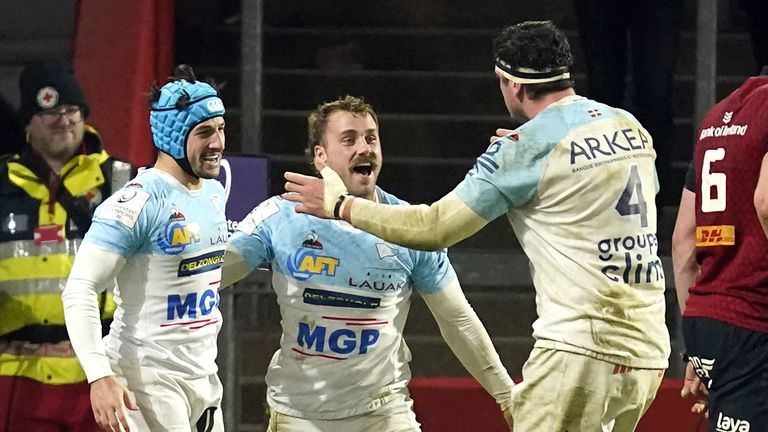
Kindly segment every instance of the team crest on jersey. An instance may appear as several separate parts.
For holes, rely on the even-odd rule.
[[[222,202],[222,201],[221,197],[217,194],[212,194],[211,199],[212,203],[217,210],[218,213],[222,213],[225,209],[225,205]]]
[[[316,275],[324,275],[330,277],[335,277],[337,268],[340,267],[340,260],[335,257],[317,254],[316,250],[322,250],[322,245],[317,238],[317,236],[313,231],[302,243],[302,247],[292,254],[287,259],[286,266],[293,277],[299,280],[306,280]],[[311,237],[313,233],[316,237]]]
[[[184,215],[176,207],[172,207],[171,215],[168,223],[164,229],[158,236],[157,243],[159,248],[168,255],[178,255],[190,244],[200,242],[200,231],[199,224],[195,222],[187,222]]]
[[[323,245],[319,240],[319,236],[315,231],[311,231],[302,243],[302,247],[323,250]]]
[[[381,260],[385,260],[387,258],[394,258],[399,254],[400,250],[392,244],[386,243],[376,243],[376,247],[378,255]]]

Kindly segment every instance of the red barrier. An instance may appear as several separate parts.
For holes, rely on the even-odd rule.
[[[174,19],[174,0],[133,0],[120,2],[97,0],[79,0],[74,55],[75,72],[82,83],[91,108],[91,116],[87,121],[100,131],[107,150],[115,156],[141,167],[155,161],[155,151],[152,144],[148,120],[149,110],[146,96],[150,85],[155,81],[162,84],[172,72]]]
[[[479,384],[471,377],[428,378],[412,378],[409,388],[414,402],[415,412],[424,432],[508,432],[505,422],[493,398],[485,392]],[[680,394],[682,380],[670,379],[664,381],[653,404],[638,426],[637,432],[696,432],[698,417],[689,412],[693,402],[689,399],[681,399]],[[706,431],[705,421],[699,430]]]

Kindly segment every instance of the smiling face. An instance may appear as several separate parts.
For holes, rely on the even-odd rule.
[[[26,129],[31,147],[48,159],[60,160],[63,164],[70,159],[82,142],[84,134],[84,122],[82,112],[78,106],[63,105],[55,108],[37,113],[31,117]]]
[[[214,117],[197,125],[190,133],[187,142],[187,154],[192,170],[198,177],[208,179],[217,178],[219,174],[222,155],[225,148],[225,123],[223,117]]]
[[[358,114],[347,111],[340,110],[332,113],[329,117],[321,140],[322,144],[314,146],[314,161],[317,168],[319,161],[324,163],[335,171],[342,179],[350,195],[374,200],[375,187],[382,163],[382,157],[377,124],[371,115],[367,113]]]

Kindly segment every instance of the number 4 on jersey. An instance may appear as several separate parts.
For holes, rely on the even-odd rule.
[[[637,165],[631,165],[629,178],[627,184],[620,197],[615,207],[619,214],[623,216],[638,215],[640,216],[641,227],[648,227],[647,211],[647,207],[642,188],[642,184],[639,174]],[[634,197],[636,202],[632,203]]]

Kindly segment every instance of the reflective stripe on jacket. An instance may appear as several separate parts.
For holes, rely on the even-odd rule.
[[[95,207],[115,190],[113,174],[130,166],[122,162],[112,160],[102,148],[99,137],[92,128],[86,127],[83,154],[78,154],[62,167],[55,186],[51,186],[51,172],[41,161],[29,152],[6,158],[0,166],[0,376],[23,376],[48,384],[66,384],[84,381],[85,376],[69,345],[64,322],[63,306],[60,297],[82,238],[90,225],[90,218]],[[103,321],[109,322],[115,307],[110,294],[99,297]]]

